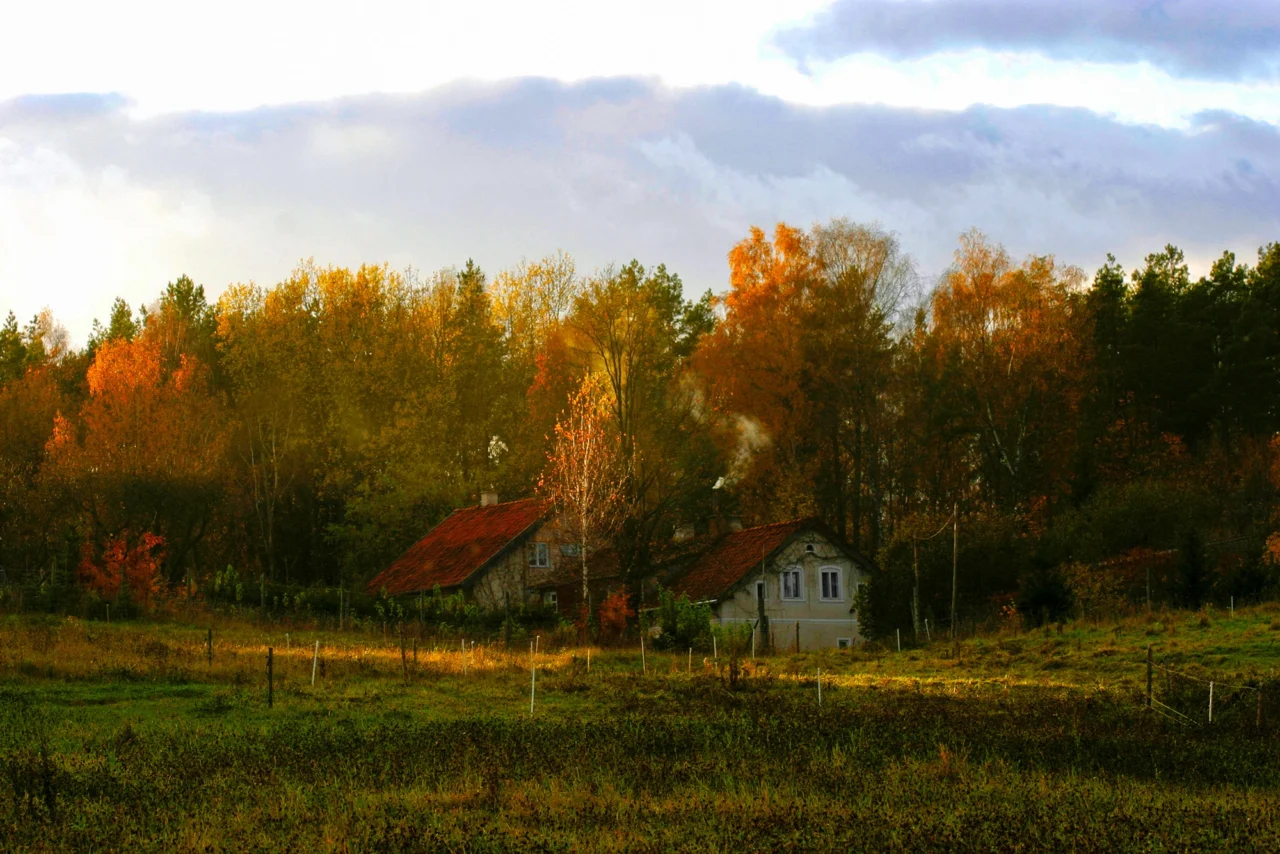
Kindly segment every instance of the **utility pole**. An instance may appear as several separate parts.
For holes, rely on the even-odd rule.
[[[953,504],[953,567],[951,613],[951,638],[954,643],[957,639],[956,623],[957,615],[957,578],[958,556],[958,502]]]
[[[914,581],[911,606],[912,610],[913,626],[914,633],[918,639],[921,627],[919,591],[920,587],[918,557],[918,538],[913,535],[912,541],[913,549],[913,569]]]

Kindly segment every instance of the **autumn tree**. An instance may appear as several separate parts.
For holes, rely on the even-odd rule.
[[[626,511],[614,538],[623,576],[629,580],[649,567],[652,545],[682,516],[706,511],[716,475],[706,420],[689,375],[689,359],[702,336],[714,326],[709,294],[698,301],[685,300],[682,280],[661,265],[651,270],[634,261],[621,268],[606,268],[588,282],[576,299],[568,323],[569,343],[581,374],[597,373],[605,389],[605,404],[623,456],[629,461],[624,490]]]
[[[192,357],[182,356],[175,370],[164,369],[161,342],[145,336],[139,340],[106,342],[98,349],[87,375],[89,397],[74,416],[59,415],[47,445],[47,459],[40,476],[74,508],[89,539],[102,548],[126,531],[151,531],[169,542],[168,565],[171,578],[183,573],[185,560],[206,534],[219,491],[219,475],[223,465],[225,419],[207,388],[207,369]]]
[[[937,343],[938,370],[943,375],[957,418],[956,426],[970,441],[971,464],[986,500],[1011,508],[1037,497],[1050,498],[1061,493],[1066,482],[1080,401],[1089,378],[1086,372],[1088,351],[1082,344],[1082,313],[1075,309],[1082,276],[1077,268],[1059,266],[1051,256],[1037,256],[1016,265],[1004,250],[975,231],[963,236],[952,267],[932,297],[930,334]]]
[[[624,491],[628,475],[629,461],[622,449],[617,432],[610,422],[608,397],[599,375],[588,375],[570,400],[566,418],[556,424],[554,446],[548,456],[548,463],[538,489],[554,503],[560,528],[569,539],[577,544],[580,557],[583,615],[590,613],[590,559],[610,541],[626,511]]]

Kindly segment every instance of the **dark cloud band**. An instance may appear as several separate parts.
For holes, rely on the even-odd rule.
[[[974,48],[1037,52],[1054,58],[1122,63],[1148,62],[1176,76],[1216,79],[1275,79],[1280,72],[1280,3],[1270,0],[1001,0],[838,0],[810,25],[785,31],[777,37],[779,44],[798,61],[831,60],[856,53],[871,52],[895,58],[917,58],[944,50]]]

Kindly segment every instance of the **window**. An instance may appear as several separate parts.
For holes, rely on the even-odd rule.
[[[549,553],[549,544],[542,542],[529,544],[528,551],[528,562],[531,567],[546,567],[550,566]]]
[[[805,552],[811,554],[815,553],[815,548],[814,544],[810,543],[811,544],[806,544],[805,548]]]
[[[829,601],[839,601],[843,600],[841,580],[841,570],[837,567],[827,567],[820,570],[821,584],[821,599]]]
[[[766,597],[766,586],[764,581],[756,581],[755,585],[756,589],[756,597],[757,601],[764,600]]]
[[[556,591],[549,591],[544,596],[544,600],[546,604],[553,608],[558,608],[558,595]]]
[[[579,546],[575,543],[565,543],[560,545],[560,553],[564,556],[579,556]]]
[[[803,600],[802,571],[799,567],[781,571],[781,598],[785,600]]]
[[[837,649],[847,649],[851,648],[851,638],[837,638]]]

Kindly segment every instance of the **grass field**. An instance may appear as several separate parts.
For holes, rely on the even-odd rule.
[[[6,617],[0,626],[0,850],[576,851],[759,850],[1155,851],[1280,849],[1280,605],[1224,613],[1161,613],[1104,624],[1084,624],[903,650],[743,657],[741,678],[731,681],[724,656],[647,653],[643,673],[638,650],[592,650],[589,673],[584,650],[539,648],[536,707],[530,714],[530,654],[480,645],[463,656],[456,639],[420,642],[417,658],[381,634],[335,633],[220,619],[209,664],[206,627],[171,622],[106,624],[56,618]],[[1154,649],[1155,675],[1156,711],[1144,707],[1147,645]],[[267,708],[266,647],[273,646],[273,706]],[[1215,681],[1214,723],[1207,723],[1209,680]],[[314,641],[323,659],[311,686]]]

